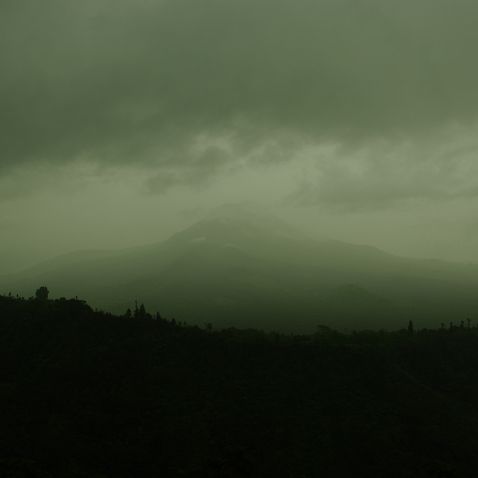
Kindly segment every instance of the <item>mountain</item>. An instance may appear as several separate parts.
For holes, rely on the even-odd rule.
[[[47,285],[55,296],[81,296],[97,307],[121,314],[136,302],[144,302],[149,310],[190,323],[210,323],[222,327],[232,326],[301,331],[313,331],[319,324],[340,328],[393,328],[405,326],[411,318],[419,326],[439,326],[441,322],[458,321],[471,317],[478,311],[478,266],[398,257],[368,246],[356,245],[335,241],[306,238],[287,225],[269,216],[236,210],[214,214],[175,234],[164,242],[141,247],[115,251],[86,251],[61,256],[0,280],[0,290],[28,296],[40,285]]]

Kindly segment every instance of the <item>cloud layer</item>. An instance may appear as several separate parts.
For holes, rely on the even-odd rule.
[[[466,124],[476,121],[478,114],[478,69],[475,48],[478,43],[478,4],[470,0],[207,0],[87,0],[3,1],[0,7],[0,56],[2,60],[0,126],[0,159],[3,169],[30,161],[67,161],[89,158],[109,164],[137,162],[174,163],[174,167],[191,166],[198,158],[185,152],[203,135],[234,138],[234,144],[243,150],[288,134],[306,142],[323,140],[348,141],[417,136],[453,123]],[[200,176],[216,165],[205,159]]]
[[[476,60],[478,1],[468,0],[0,0],[0,266],[15,268],[39,258],[83,247],[120,247],[159,240],[221,203],[246,201],[268,204],[317,233],[372,244],[400,253],[478,260],[476,214],[478,198],[478,64]]]

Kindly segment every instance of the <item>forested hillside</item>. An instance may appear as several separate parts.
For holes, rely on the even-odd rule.
[[[213,330],[211,326],[193,327],[153,315],[139,307],[123,317],[95,311],[79,299],[51,301],[41,292],[31,299],[0,296],[0,475],[6,477],[222,477],[434,477],[475,477],[478,461],[478,329],[468,322],[448,325],[439,330],[415,330],[404,317],[404,329],[394,332],[358,332],[345,336],[322,326],[314,335],[285,335],[257,330]]]

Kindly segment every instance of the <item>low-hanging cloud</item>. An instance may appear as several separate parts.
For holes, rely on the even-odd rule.
[[[298,205],[318,205],[341,210],[352,211],[386,209],[405,201],[429,201],[438,205],[444,201],[470,198],[478,198],[478,162],[476,161],[478,146],[475,127],[465,131],[443,134],[443,141],[438,141],[436,137],[392,144],[382,141],[371,143],[353,150],[337,146],[322,150],[310,150],[304,157],[305,172],[295,191],[286,198]]]

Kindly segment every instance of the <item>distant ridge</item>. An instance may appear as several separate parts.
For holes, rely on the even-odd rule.
[[[160,243],[117,251],[82,251],[58,257],[17,274],[0,279],[0,290],[29,296],[38,283],[48,284],[59,296],[81,295],[95,306],[120,314],[137,300],[191,323],[209,322],[223,326],[236,326],[311,332],[319,323],[338,328],[395,328],[407,316],[423,325],[435,326],[454,317],[478,316],[478,267],[437,261],[409,259],[392,255],[370,246],[349,244],[332,240],[320,241],[306,237],[289,225],[269,214],[239,206],[230,206],[219,209]]]

